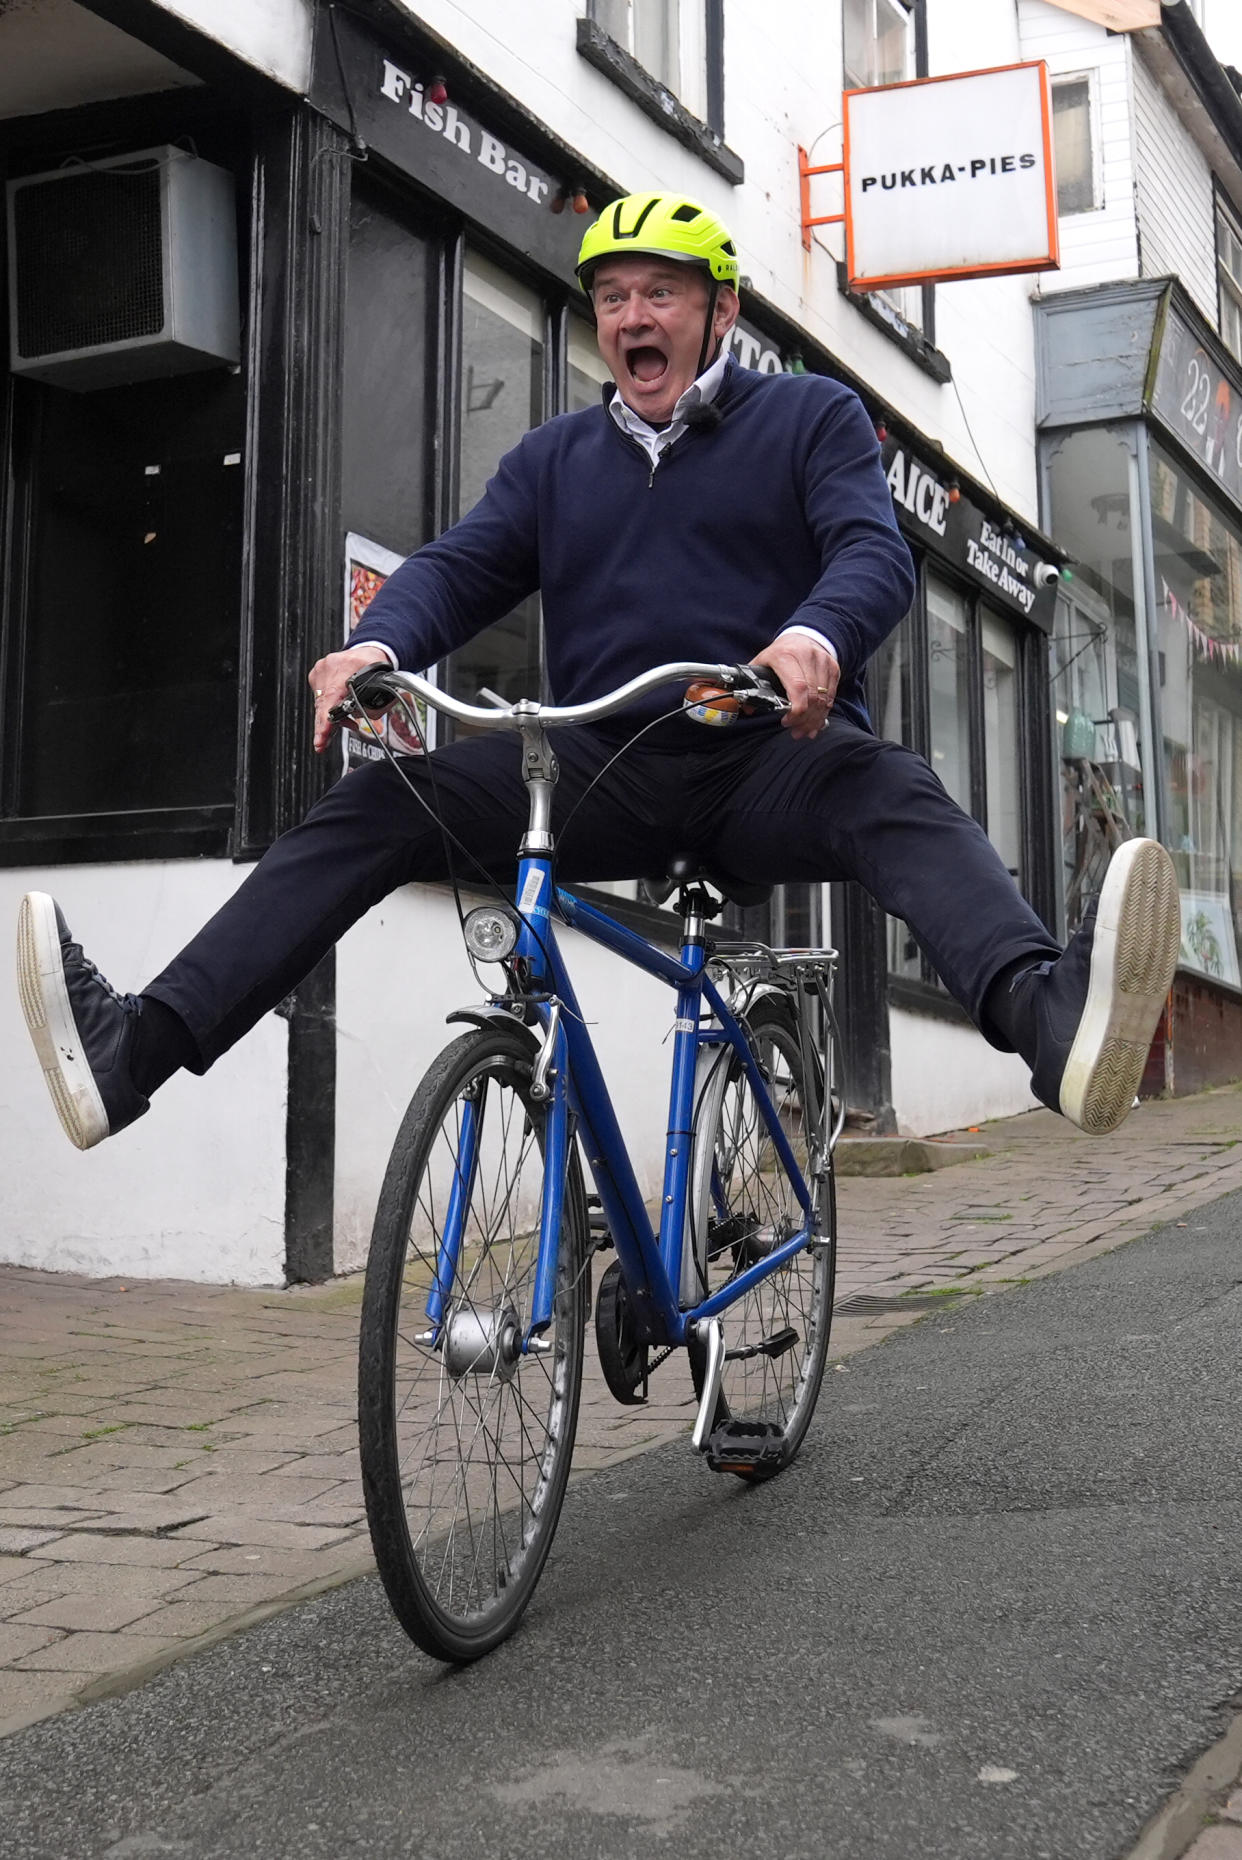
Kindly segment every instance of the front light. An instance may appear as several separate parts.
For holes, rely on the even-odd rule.
[[[463,929],[467,949],[475,959],[485,962],[498,962],[510,955],[515,948],[518,936],[518,925],[512,914],[502,907],[488,905],[475,908],[465,916]]]

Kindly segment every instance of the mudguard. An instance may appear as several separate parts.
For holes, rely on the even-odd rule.
[[[543,1045],[542,1030],[530,1027],[510,1010],[496,1003],[485,1003],[477,1006],[458,1009],[446,1016],[446,1024],[459,1023],[471,1024],[484,1029],[496,1026],[502,1026],[509,1030],[515,1031],[526,1040],[533,1056],[538,1054]]]

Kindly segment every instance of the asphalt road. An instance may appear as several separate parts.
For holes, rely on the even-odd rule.
[[[1242,1687],[1242,1487],[1239,1483],[1242,1197],[1232,1197],[1082,1268],[941,1311],[828,1377],[820,1411],[796,1468],[758,1491],[712,1476],[677,1444],[580,1483],[571,1491],[552,1560],[521,1633],[491,1658],[462,1673],[439,1670],[404,1641],[374,1581],[354,1584],[172,1668],[133,1694],[29,1728],[0,1744],[0,1857],[175,1856],[188,1860],[507,1855],[724,1860],[746,1853],[787,1860],[1110,1860],[1124,1853],[1185,1768],[1221,1731]]]

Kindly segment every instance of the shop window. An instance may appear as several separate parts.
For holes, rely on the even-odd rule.
[[[1158,662],[1161,676],[1162,765],[1165,799],[1165,840],[1177,866],[1182,896],[1182,964],[1236,988],[1242,985],[1239,951],[1242,947],[1242,531],[1171,459],[1153,447],[1151,462],[1152,526],[1156,568]]]
[[[1017,656],[1017,641],[1013,627],[1005,618],[984,608],[979,616],[983,695],[983,739],[985,766],[986,820],[988,835],[1012,876],[1021,878],[1021,798]]]
[[[1142,512],[1137,508],[1138,476],[1131,430],[1100,427],[1059,436],[1051,448],[1048,474],[1050,529],[1075,562],[1073,593],[1059,604],[1053,648],[1053,703],[1062,786],[1065,928],[1072,933],[1098,889],[1113,851],[1125,838],[1156,830],[1153,797],[1158,777],[1150,753],[1151,695],[1148,652],[1139,632],[1134,596],[1136,556],[1141,559]],[[1169,533],[1161,529],[1162,549]]]
[[[344,527],[397,554],[407,555],[429,538],[427,446],[430,412],[429,277],[434,275],[434,249],[387,199],[356,186],[351,203],[345,327],[342,408],[342,496]]]
[[[1222,338],[1235,357],[1242,359],[1242,232],[1236,219],[1222,204],[1218,204],[1216,222],[1219,299],[1219,325]]]
[[[218,810],[223,834],[231,820],[235,781],[243,503],[244,389],[240,376],[221,370],[82,393],[25,381],[14,382],[13,465],[15,515],[10,590],[3,816],[27,840],[32,822],[45,822],[47,834],[83,840],[203,827],[205,810]]]
[[[967,812],[971,812],[973,784],[970,702],[969,605],[964,597],[929,573],[926,588],[929,683],[930,759],[933,769],[951,797]]]
[[[585,410],[601,403],[603,388],[612,378],[600,355],[593,328],[582,317],[570,316],[567,320],[567,358],[566,369],[567,383],[566,410],[571,412]]]
[[[915,748],[913,659],[916,635],[913,615],[908,615],[880,646],[869,666],[869,705],[877,735]],[[922,962],[918,946],[904,921],[889,917],[887,935],[889,973],[917,980],[922,976]]]
[[[460,459],[456,515],[463,515],[477,502],[500,458],[544,418],[545,312],[539,295],[481,254],[468,251],[464,267],[459,401]],[[449,670],[450,686],[469,701],[484,685],[509,698],[537,696],[541,689],[540,608],[534,594],[453,656]]]
[[[1030,751],[1020,703],[1022,643],[1017,626],[975,593],[924,568],[921,604],[890,637],[871,664],[870,701],[878,735],[903,742],[925,755],[952,799],[982,824],[1018,886],[1025,888],[1028,875],[1023,868],[1024,824],[1024,760]],[[939,986],[937,978],[905,923],[888,920],[888,969],[892,977]]]
[[[1054,154],[1057,180],[1057,207],[1060,217],[1091,211],[1102,203],[1097,199],[1093,135],[1091,85],[1088,77],[1074,77],[1053,82],[1052,89]]]

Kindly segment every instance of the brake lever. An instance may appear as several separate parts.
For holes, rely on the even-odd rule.
[[[738,716],[760,713],[783,713],[790,707],[783,685],[771,668],[740,665],[723,672],[719,682],[693,682],[685,692],[685,714],[693,721],[716,727],[727,726],[735,722]]]

